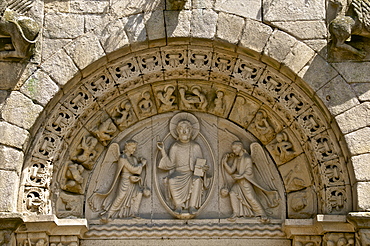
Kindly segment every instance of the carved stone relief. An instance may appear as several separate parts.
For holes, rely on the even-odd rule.
[[[355,237],[353,233],[328,233],[324,235],[323,240],[324,240],[323,245],[326,246],[335,246],[339,245],[348,246],[354,246],[355,244]]]
[[[320,246],[322,242],[322,237],[320,236],[295,236],[293,239],[293,246]]]
[[[229,173],[219,171],[223,154],[231,152],[232,141],[227,141],[223,138],[231,132],[241,140],[246,151],[251,154],[250,146],[253,141],[261,144],[269,163],[279,165],[279,173],[274,165],[271,172],[277,181],[282,177],[290,200],[299,201],[297,206],[289,201],[287,211],[292,218],[309,218],[316,210],[305,203],[305,199],[311,199],[310,186],[320,187],[317,194],[323,202],[322,208],[329,213],[341,213],[350,208],[350,194],[345,185],[348,180],[344,162],[338,158],[342,155],[335,137],[327,128],[326,120],[318,108],[311,107],[313,103],[308,95],[295,84],[264,64],[233,53],[206,47],[190,46],[186,48],[158,48],[132,54],[118,60],[90,77],[83,79],[65,95],[37,134],[34,146],[30,151],[31,158],[27,161],[24,181],[29,180],[23,195],[24,211],[40,214],[51,214],[50,188],[65,195],[54,201],[53,208],[62,216],[82,216],[70,207],[80,202],[81,193],[85,195],[85,205],[93,194],[108,192],[113,186],[114,177],[108,175],[105,179],[112,183],[101,185],[97,182],[104,158],[113,144],[121,144],[120,150],[124,149],[124,143],[133,138],[137,143],[136,158],[142,157],[149,161],[139,175],[141,180],[146,179],[149,189],[139,185],[140,192],[128,196],[129,200],[143,195],[133,207],[134,213],[145,221],[151,219],[188,218],[201,219],[210,218],[225,221],[233,214],[231,196],[221,197],[219,176],[224,173],[231,189],[234,181]],[[162,151],[158,149],[157,142],[163,142],[163,152],[169,157],[173,145],[182,142],[174,138],[169,129],[170,121],[176,114],[181,109],[199,120],[199,133],[193,141],[200,146],[202,155],[197,166],[202,167],[198,181],[194,177],[194,190],[181,206],[181,213],[176,207],[174,188],[163,181],[175,176],[175,169],[167,170],[158,168],[162,158]],[[42,175],[42,171],[34,171],[31,159],[47,161],[58,171],[51,186],[38,185],[30,181]],[[81,215],[96,224],[101,224],[102,202],[98,212],[93,211],[88,204]],[[271,216],[266,212],[272,223],[283,216],[285,201],[271,209]],[[102,219],[110,223],[120,223],[120,218],[110,215]],[[276,186],[280,199],[285,199],[282,184]],[[194,209],[189,206],[193,195],[199,198]],[[313,179],[311,172],[315,167],[318,175]],[[117,168],[117,161],[110,161],[112,167]],[[249,218],[237,218],[236,222],[245,221]],[[51,169],[45,180],[51,180]],[[146,198],[143,193],[151,193],[151,198]],[[265,211],[269,208],[264,202],[262,206]],[[132,213],[128,216],[123,216],[126,220],[133,217]],[[296,124],[295,118],[304,124]],[[230,157],[229,164],[234,163]]]
[[[288,218],[301,219],[312,218],[316,213],[317,215],[317,198],[314,190],[310,187],[307,188],[299,191],[292,192],[287,195],[288,205]]]
[[[33,48],[38,40],[38,36],[41,28],[35,19],[26,16],[27,12],[32,8],[35,1],[33,0],[25,0],[21,1],[11,2],[6,1],[2,4],[5,10],[0,12],[0,60],[13,60],[18,61],[22,59],[30,58],[34,52]]]
[[[61,218],[68,217],[76,217],[80,218],[83,217],[84,196],[78,196],[70,194],[63,192],[61,192],[59,198],[57,202],[57,216]]]

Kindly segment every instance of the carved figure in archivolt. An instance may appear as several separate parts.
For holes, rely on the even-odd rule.
[[[214,105],[215,105],[213,110],[216,115],[223,115],[226,109],[225,97],[225,93],[223,91],[219,90],[216,93],[216,98],[214,100]]]
[[[176,106],[175,107],[176,96],[174,95],[175,87],[172,85],[170,85],[166,87],[165,86],[164,91],[159,91],[157,94],[157,98],[159,99],[160,103],[160,110],[164,111],[168,111],[175,108]]]
[[[206,110],[208,103],[206,96],[199,86],[193,86],[189,91],[186,86],[183,86],[179,88],[179,90],[181,101],[183,105],[186,109],[193,109]]]
[[[90,135],[83,137],[80,143],[77,147],[75,151],[72,155],[72,160],[78,163],[80,163],[87,169],[91,170],[94,164],[97,152],[95,149],[96,145],[98,144],[98,140],[94,137]]]
[[[164,184],[166,188],[166,193],[165,197],[167,203],[171,204],[176,217],[181,218],[190,218],[196,215],[203,202],[202,194],[204,189],[209,189],[211,179],[207,173],[209,165],[204,157],[203,151],[198,142],[194,140],[199,133],[199,124],[198,120],[194,115],[187,113],[179,113],[172,118],[170,124],[170,130],[172,137],[177,140],[170,146],[168,153],[166,152],[163,141],[158,141],[157,146],[161,154],[161,158],[158,165],[159,169],[168,171],[168,175],[164,179]]]
[[[137,216],[143,193],[146,197],[150,195],[150,191],[146,187],[145,172],[145,168],[147,161],[143,158],[139,158],[134,155],[138,144],[135,140],[128,140],[125,144],[123,153],[120,153],[119,143],[111,143],[103,161],[103,168],[114,169],[115,171],[112,184],[107,191],[102,191],[96,192],[90,197],[88,201],[91,209],[96,212],[100,212],[101,220],[105,223],[114,218],[133,217]]]
[[[130,101],[126,100],[115,107],[113,114],[112,114],[115,121],[118,126],[119,129],[122,130],[124,129],[133,123],[136,119],[134,114],[133,107]]]
[[[139,101],[138,106],[140,110],[141,115],[144,116],[148,116],[152,114],[152,109],[154,105],[152,99],[151,101],[151,96],[149,91],[146,91],[142,93],[142,99]]]
[[[221,189],[221,195],[225,196],[229,195],[233,213],[229,219],[231,221],[235,221],[237,217],[259,217],[260,221],[265,223],[269,221],[268,214],[268,208],[279,206],[277,190],[272,180],[272,176],[269,170],[267,158],[261,146],[256,142],[251,144],[251,155],[248,154],[241,141],[234,141],[231,146],[232,152],[226,153],[221,160],[221,168],[223,177],[225,181],[227,180],[225,176],[226,174],[230,175],[234,181],[230,184],[226,183],[224,188]],[[265,200],[266,208],[262,205],[261,200]]]

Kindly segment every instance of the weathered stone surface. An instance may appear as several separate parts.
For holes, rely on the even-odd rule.
[[[44,35],[49,38],[62,38],[66,39],[71,38],[76,38],[84,33],[84,17],[81,15],[74,14],[54,13],[50,13],[45,15]]]
[[[67,44],[73,40],[71,39],[54,39],[44,38],[43,40],[42,59],[43,61],[49,58]]]
[[[70,1],[61,1],[45,0],[44,3],[45,11],[46,13],[55,12],[60,12],[64,13],[69,12],[70,8]]]
[[[278,61],[279,62],[283,62],[287,56],[291,51],[297,41],[291,36],[281,31],[275,31],[271,36],[268,41],[266,45],[264,50],[264,54]]]
[[[0,84],[0,89],[5,90],[11,90],[15,88],[18,82],[19,83],[23,79],[24,75],[29,76],[34,70],[32,66],[31,65],[27,65],[27,63],[11,62],[4,62],[0,61],[0,78],[2,78]],[[2,79],[5,78],[7,79]]]
[[[370,181],[369,165],[370,161],[370,154],[362,154],[364,155],[353,156],[352,159],[352,163],[354,170],[355,177],[357,181]]]
[[[17,203],[17,199],[19,182],[19,178],[16,172],[12,171],[6,171],[0,170],[0,211],[3,212],[14,212],[16,209]]]
[[[332,80],[317,91],[318,96],[322,99],[324,103],[333,115],[337,115],[359,104],[359,102],[356,97],[350,86],[345,82],[341,76],[337,76]]]
[[[95,13],[95,14],[99,13],[103,13],[108,11],[109,4],[109,0],[98,0],[100,1],[95,0],[91,1],[87,0],[75,0],[70,2],[70,12],[73,13],[88,13],[90,14]]]
[[[267,0],[263,2],[263,15],[264,21],[268,21],[270,22],[274,21],[303,20],[324,20],[326,16],[326,9],[325,0],[307,1],[283,0]]]
[[[234,44],[238,42],[241,36],[242,31],[244,27],[244,19],[240,17],[234,15],[223,13],[221,12],[218,17],[217,30],[216,37],[220,39]]]
[[[126,33],[130,42],[131,43],[143,41],[147,40],[146,39],[146,32],[144,19],[144,15],[142,14],[136,14],[138,15],[134,15],[127,18],[122,19]]]
[[[262,8],[261,4],[262,2],[258,0],[241,1],[235,0],[216,0],[215,3],[215,9],[217,10],[226,12],[234,14],[241,16],[250,18],[258,20],[261,20],[261,14]]]
[[[59,85],[63,85],[65,84],[77,74],[78,70],[71,58],[70,58],[64,50],[60,50],[54,55],[43,63],[41,67],[44,71],[54,79]]]
[[[351,86],[355,92],[360,101],[370,101],[370,83],[353,83],[355,84],[351,84]]]
[[[29,133],[25,130],[19,127],[10,124],[6,122],[0,122],[0,132],[3,134],[0,134],[0,143],[6,145],[7,145],[18,148],[22,148],[28,137]]]
[[[294,46],[290,52],[285,59],[283,63],[287,66],[294,72],[298,73],[312,58],[314,56],[315,52],[305,44],[303,43],[298,41]]]
[[[269,38],[273,31],[273,29],[267,25],[264,24],[254,20],[246,19],[246,24],[240,41],[240,45],[243,47],[251,49],[258,52],[262,52],[262,51],[266,44]]]
[[[211,39],[214,37],[216,30],[217,17],[217,13],[211,10],[196,9],[192,11],[191,27],[191,31],[192,37],[203,38],[207,38]]]
[[[341,130],[344,134],[351,132],[370,125],[370,102],[366,102],[348,110],[341,114],[336,117],[336,120]],[[355,115],[356,117],[353,116]]]
[[[13,171],[17,171],[18,174],[20,174],[22,168],[24,155],[23,152],[7,146],[0,145],[0,169],[10,170]]]
[[[82,36],[66,46],[65,49],[67,53],[73,60],[79,69],[83,69],[100,58],[105,55],[104,51],[99,42],[96,36],[92,34],[89,34]]]
[[[297,38],[301,40],[312,39],[321,39],[326,38],[327,34],[327,29],[324,21],[292,21],[284,22],[286,21],[282,22],[272,22],[273,25]]]
[[[307,70],[304,70],[298,74],[304,81],[308,83],[308,84],[315,92],[319,89],[329,81],[333,79],[334,77],[338,75],[337,71],[319,55],[316,55],[313,59],[308,66]]]
[[[21,88],[21,92],[28,96],[39,103],[44,106],[48,103],[59,90],[59,87],[52,81],[50,77],[40,70],[39,70],[34,74],[25,82]]]
[[[370,203],[369,205],[370,197],[370,182],[359,182],[355,184],[355,188],[357,193],[357,207],[358,211],[370,211]]]
[[[120,17],[127,16],[139,13],[146,12],[150,12],[154,10],[163,10],[165,6],[165,0],[145,0],[137,1],[127,0],[123,0],[121,1],[111,1],[110,7],[114,15],[119,18]]]
[[[369,145],[370,139],[370,129],[369,127],[365,127],[360,129],[356,131],[345,135],[345,138],[348,145],[349,150],[352,155],[358,155],[363,154],[370,153],[370,143]]]
[[[43,109],[43,107],[39,105],[33,103],[32,100],[27,97],[23,94],[17,91],[13,91],[7,99],[3,108],[2,113],[2,117],[7,121],[18,126],[26,129],[30,129],[37,118],[39,114]]]
[[[192,6],[191,6],[194,10],[194,8],[203,9],[209,9],[213,7],[214,1],[215,0],[192,0]]]
[[[370,62],[342,62],[340,63],[333,63],[333,65],[344,78],[348,83],[359,82],[370,82],[370,72],[369,65],[370,67]]]
[[[165,21],[167,37],[184,37],[189,36],[190,32],[191,11],[187,10],[183,10],[185,11],[165,11]]]
[[[160,10],[149,13],[145,13],[144,16],[148,38],[150,40],[160,39],[166,37],[166,33],[164,21],[164,16],[163,11]]]
[[[129,44],[128,38],[124,29],[124,26],[121,19],[112,22],[110,22],[104,26],[101,26],[95,29],[94,32],[98,37],[102,46],[106,53],[108,53],[112,52]]]
[[[9,92],[8,94],[8,91],[4,90],[0,90],[0,109],[1,109],[5,101],[8,96]]]

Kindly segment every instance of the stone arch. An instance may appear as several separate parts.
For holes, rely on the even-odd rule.
[[[303,175],[296,175],[298,183],[289,183],[286,177],[288,172],[308,168],[304,173],[310,173],[315,183],[313,190],[319,193],[319,207],[314,209],[308,217],[317,213],[334,214],[346,214],[351,208],[351,192],[348,187],[349,179],[345,158],[345,152],[337,142],[337,138],[328,117],[316,102],[315,95],[308,93],[295,81],[262,62],[251,58],[242,53],[233,52],[216,47],[202,46],[185,46],[169,45],[135,52],[115,60],[83,79],[70,82],[63,96],[55,102],[36,135],[24,171],[24,191],[22,199],[22,211],[39,214],[52,214],[48,200],[50,195],[49,184],[53,169],[58,170],[65,170],[66,160],[71,158],[68,145],[76,147],[83,139],[82,133],[98,139],[100,150],[107,146],[118,132],[119,125],[112,114],[110,103],[125,97],[137,104],[141,96],[131,92],[136,88],[147,87],[157,106],[156,89],[160,82],[177,81],[174,86],[178,88],[180,84],[196,84],[207,87],[224,90],[231,103],[225,113],[220,116],[232,121],[249,130],[264,144],[277,164],[281,165],[280,172],[285,182],[287,192],[299,191],[311,186],[313,180],[300,180]],[[282,159],[274,150],[275,138],[280,133],[289,136],[285,139],[296,146],[294,152]],[[272,134],[267,137],[253,127],[258,111],[262,114],[274,128]],[[109,140],[93,132],[106,121],[114,130]],[[245,116],[248,120],[241,120],[236,116],[243,113],[243,106],[248,104],[251,112]],[[136,121],[149,116],[140,116],[137,107],[135,111]],[[293,168],[297,163],[307,163],[306,167]],[[296,217],[293,209],[288,206],[288,214],[290,209],[292,218]],[[214,114],[210,108],[197,110]],[[68,192],[80,194],[85,192],[74,189]],[[74,137],[80,138],[72,144],[71,139]],[[85,167],[87,172],[92,167]],[[229,94],[228,90],[234,90]]]
[[[130,31],[122,27],[128,39],[108,50],[108,46],[104,47],[104,41],[113,38],[92,32],[76,39],[43,63],[35,74],[41,74],[46,77],[46,82],[55,81],[62,89],[49,103],[32,129],[33,142],[29,144],[28,160],[25,164],[23,173],[22,188],[19,201],[19,211],[41,214],[50,214],[48,199],[55,190],[50,193],[49,184],[54,163],[62,162],[63,153],[59,153],[62,159],[55,158],[55,149],[62,149],[69,144],[65,139],[76,134],[69,128],[78,121],[76,126],[80,128],[84,117],[88,118],[86,108],[81,111],[73,111],[66,101],[69,96],[78,94],[86,99],[86,103],[92,104],[92,110],[99,110],[101,106],[96,102],[120,94],[119,86],[128,86],[132,89],[139,85],[158,83],[162,81],[196,79],[221,86],[227,85],[238,91],[237,95],[265,108],[270,114],[279,119],[282,125],[276,133],[287,131],[293,136],[294,141],[299,142],[299,152],[314,153],[319,154],[307,157],[315,182],[313,190],[320,194],[317,210],[312,213],[337,214],[345,214],[352,209],[352,196],[349,187],[349,175],[346,165],[349,161],[346,147],[337,143],[341,135],[332,117],[322,102],[325,96],[314,92],[338,75],[334,69],[330,68],[330,78],[316,79],[305,74],[310,74],[310,61],[319,64],[327,64],[313,50],[293,37],[279,30],[272,30],[269,26],[247,18],[233,17],[243,21],[242,29],[228,24],[221,29],[222,19],[232,15],[220,12],[214,20],[215,32],[205,36],[199,36],[194,31],[182,36],[176,36],[174,32],[169,36],[151,38],[148,33],[143,41],[139,37],[131,36]],[[198,69],[189,59],[192,50],[211,52],[210,63]],[[121,78],[114,77],[114,65],[123,66],[131,59],[138,70],[129,72],[126,78],[120,82]],[[166,64],[166,52],[178,52],[186,55],[185,63],[176,67]],[[323,123],[314,133],[308,130],[292,124],[293,119],[309,122],[312,117]],[[158,57],[158,63],[150,69],[140,64],[139,58],[151,55]],[[289,99],[296,94],[305,102],[300,110],[291,108]],[[260,31],[265,35],[260,35],[258,42],[248,39],[251,30]],[[63,128],[52,123],[60,117],[68,116]],[[23,206],[34,199],[41,203],[31,210]],[[225,68],[216,62],[218,57],[232,61]],[[230,40],[226,34],[229,29],[237,33],[238,40]],[[180,77],[184,70],[188,73],[193,71],[201,73],[199,78],[195,75]],[[269,82],[278,81],[281,87],[276,90],[269,88]],[[309,135],[316,143],[307,145],[304,135]],[[256,72],[254,80],[248,77],[248,68]],[[235,120],[232,121],[248,129],[249,126]],[[102,87],[95,86],[97,81],[103,82]],[[242,69],[246,69],[247,77],[243,77]],[[327,153],[320,151],[326,148],[332,148]],[[272,140],[260,140],[268,145]],[[51,149],[46,148],[45,141],[50,144]],[[90,49],[95,51],[87,57]],[[292,190],[290,194],[304,189]],[[83,87],[84,93],[77,92]],[[101,71],[95,71],[97,67],[101,67]],[[334,204],[341,201],[346,201],[338,205]],[[276,159],[271,149],[267,148]],[[344,81],[340,86],[346,87]],[[26,90],[27,82],[22,88]],[[139,18],[140,14],[131,18]],[[62,72],[57,72],[58,66]],[[105,83],[108,78],[110,82]]]

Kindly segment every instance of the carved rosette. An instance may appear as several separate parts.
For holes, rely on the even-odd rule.
[[[57,210],[63,216],[87,216],[70,208],[71,204],[85,202],[80,197],[86,196],[94,170],[111,144],[134,135],[133,131],[139,132],[146,127],[144,121],[154,125],[154,117],[168,117],[161,122],[168,121],[177,110],[190,112],[199,117],[199,122],[212,122],[211,118],[233,122],[244,131],[235,135],[245,135],[245,129],[252,134],[255,139],[264,146],[277,167],[288,194],[288,218],[311,218],[315,213],[342,214],[351,209],[351,193],[347,188],[348,176],[343,152],[325,115],[306,92],[296,83],[272,68],[243,55],[209,47],[189,46],[185,49],[167,46],[130,54],[117,60],[77,83],[57,102],[47,119],[35,136],[34,144],[29,153],[30,157],[25,165],[24,176],[23,211],[40,214],[50,214]],[[153,139],[144,145],[155,158],[150,165],[150,172],[156,175],[155,181],[164,204],[157,200],[151,205],[141,204],[141,209],[148,209],[152,206],[167,206],[167,210],[161,211],[162,215],[174,209],[166,199],[162,179],[166,175],[157,169],[159,155],[156,148],[157,135],[146,135]],[[213,127],[202,125],[197,141],[214,160],[212,170],[214,177],[219,174],[216,167],[223,153],[211,153],[221,145],[223,140],[217,136],[209,139],[209,133],[201,132]],[[175,140],[169,133],[167,125],[162,125],[168,131],[159,136],[167,152]],[[63,189],[65,200],[54,200],[51,209],[49,192]],[[306,203],[308,199],[323,201],[320,206],[312,206]],[[207,201],[207,190],[201,203]],[[210,198],[207,207],[212,205],[214,201]],[[225,206],[230,206],[228,200],[224,200]],[[227,210],[224,215],[230,215],[231,211]],[[51,177],[55,177],[50,185]],[[151,156],[144,158],[152,160]],[[223,148],[229,149],[230,145]]]

